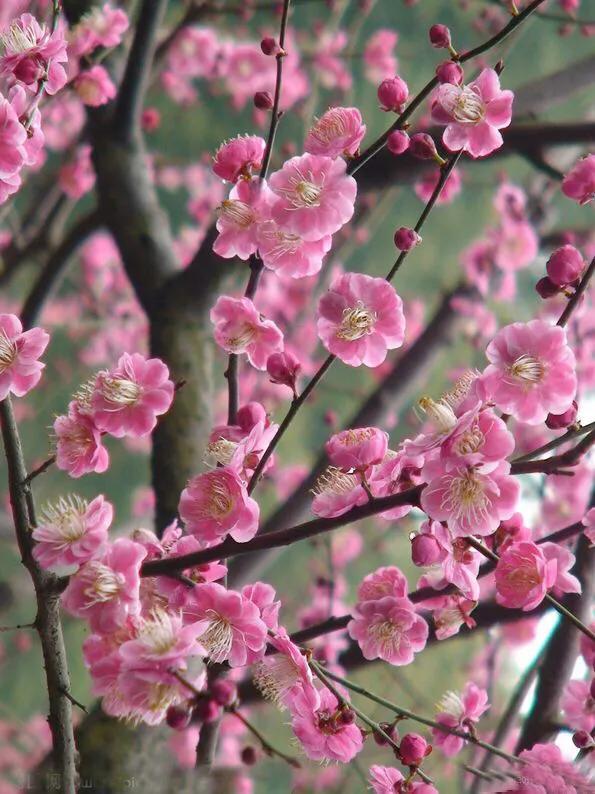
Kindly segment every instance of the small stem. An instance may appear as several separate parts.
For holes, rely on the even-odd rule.
[[[555,449],[568,441],[586,434],[595,429],[595,421],[578,428],[566,431],[564,434],[542,446],[530,452],[516,458],[512,462],[512,464],[525,462],[541,456]]]
[[[234,715],[255,737],[260,743],[263,751],[269,756],[274,756],[279,758],[294,768],[301,768],[299,761],[295,758],[274,747],[263,735],[234,705],[225,708],[227,712]]]

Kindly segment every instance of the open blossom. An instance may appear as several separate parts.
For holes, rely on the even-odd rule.
[[[395,566],[385,566],[380,568],[364,577],[357,590],[357,597],[358,603],[366,601],[375,601],[383,598],[389,596],[396,598],[404,598],[407,594],[408,584],[405,575]]]
[[[366,131],[366,126],[363,122],[360,111],[353,107],[332,107],[317,119],[307,134],[304,146],[306,152],[315,155],[321,155],[333,158],[343,155],[350,156],[355,156]]]
[[[283,334],[275,323],[262,317],[250,299],[246,298],[237,299],[226,296],[220,296],[210,314],[210,318],[215,326],[214,332],[215,342],[227,352],[237,354],[246,353],[251,364],[258,369],[265,370],[268,357],[274,352],[283,351]]]
[[[83,15],[76,25],[70,30],[70,37],[69,50],[78,57],[86,55],[100,46],[107,49],[115,47],[122,41],[123,33],[128,29],[129,23],[126,12],[120,8],[112,8],[109,3],[105,3],[102,7],[96,6],[88,13]]]
[[[213,245],[213,250],[220,256],[226,258],[238,257],[244,260],[248,259],[250,255],[256,252],[258,245],[257,235],[259,224],[269,217],[270,192],[265,182],[258,180],[247,181],[243,180],[233,186],[228,198],[223,200],[218,208],[218,217],[216,225],[219,234]]]
[[[277,653],[265,657],[257,666],[254,673],[255,684],[262,693],[264,697],[273,702],[281,708],[291,708],[296,698],[301,697],[314,711],[320,706],[320,694],[314,683],[313,676],[305,655],[301,651],[290,639],[284,629],[280,629],[277,634],[269,639],[270,645],[276,649]]]
[[[0,94],[0,180],[4,181],[13,178],[17,178],[20,170],[27,163],[27,153],[26,149],[27,139],[27,133],[20,121],[18,112],[13,103]],[[16,181],[17,187],[20,182]]]
[[[134,437],[143,437],[152,432],[157,422],[157,417],[168,411],[173,400],[174,390],[173,382],[169,378],[169,370],[161,360],[156,358],[148,359],[137,353],[131,354],[123,353],[114,369],[99,372],[96,378],[91,396],[91,407],[93,420],[98,428],[118,438],[128,435]]]
[[[566,548],[556,543],[547,542],[540,544],[540,548],[547,561],[555,561],[556,565],[556,577],[552,587],[553,594],[557,597],[565,593],[581,593],[582,589],[580,580],[572,574],[570,572],[576,562],[575,555]]]
[[[219,584],[213,582],[195,586],[191,600],[185,608],[185,618],[196,624],[197,639],[206,650],[212,663],[228,661],[231,667],[239,667],[251,662],[263,655],[267,639],[267,628],[260,616],[258,607],[249,599],[237,592],[225,588]]]
[[[92,165],[91,156],[91,146],[88,144],[78,145],[70,160],[62,165],[58,174],[58,183],[66,195],[73,199],[79,199],[92,189],[95,183],[96,176]]]
[[[0,57],[0,75],[23,84],[35,92],[40,80],[45,80],[45,91],[52,96],[65,85],[67,78],[63,63],[67,62],[66,45],[62,31],[59,27],[51,33],[44,25],[40,25],[31,14],[23,14],[0,33],[0,41],[2,45],[3,53]]]
[[[54,505],[48,505],[42,513],[41,519],[31,535],[36,542],[32,554],[42,567],[51,570],[76,568],[95,557],[101,556],[107,545],[108,530],[113,518],[113,506],[100,495],[89,503],[78,497],[72,496],[67,499],[62,498]]]
[[[228,466],[223,466],[193,478],[182,492],[179,507],[180,516],[186,525],[187,531],[193,534],[206,546],[224,539],[229,533],[237,542],[244,542],[251,539],[258,529],[259,513],[258,504],[248,495],[244,484],[235,470]]]
[[[313,513],[318,516],[327,518],[336,517],[345,513],[352,508],[368,501],[368,496],[361,483],[361,478],[353,474],[346,473],[333,466],[328,466],[323,473],[319,476],[313,489],[314,497],[311,508]]]
[[[348,273],[340,276],[332,283],[328,291],[319,301],[317,328],[319,336],[327,349],[346,363],[352,366],[364,365],[377,368],[385,359],[388,351],[402,346],[405,335],[405,320],[401,298],[386,280],[356,273]]]
[[[478,722],[482,714],[489,708],[487,692],[473,683],[469,681],[462,692],[456,692],[450,691],[445,694],[438,705],[438,712],[436,716],[436,720],[447,727],[462,730],[466,730]],[[432,732],[435,745],[440,747],[443,753],[449,757],[457,755],[465,745],[465,740],[458,736],[444,732],[437,728],[433,728]]]
[[[274,194],[278,197],[271,209],[272,217],[284,230],[300,235],[305,241],[315,241],[336,232],[351,219],[354,209],[357,187],[354,177],[346,175],[346,164],[344,160],[310,154],[305,154],[286,161],[281,170],[274,172],[269,179],[269,185]]]
[[[511,608],[520,608],[524,611],[530,611],[540,604],[547,592],[556,582],[557,564],[555,559],[548,560],[538,545],[528,541],[521,541],[512,544],[502,553],[496,567],[495,573],[496,589],[496,599],[501,605]]]
[[[434,599],[433,615],[436,637],[439,640],[447,639],[457,634],[462,625],[466,625],[469,630],[475,628],[476,623],[471,614],[476,605],[476,601],[469,600],[457,595]]]
[[[119,538],[111,545],[103,556],[85,563],[70,579],[67,587],[62,596],[63,607],[70,614],[88,621],[93,631],[100,633],[109,633],[119,629],[128,615],[138,615],[140,611],[140,565],[146,554],[146,550],[139,544],[125,538]]]
[[[369,770],[370,774],[369,781],[371,789],[375,794],[419,794],[438,794],[438,790],[433,785],[418,781],[407,782],[400,771],[393,767],[389,767],[377,765],[372,765]]]
[[[370,466],[381,462],[385,457],[388,447],[388,434],[374,427],[348,429],[334,435],[326,442],[325,449],[331,464],[345,470],[355,469],[363,471]]]
[[[71,401],[68,408],[68,413],[57,417],[54,422],[53,427],[56,438],[56,464],[59,469],[67,472],[72,477],[77,478],[91,472],[102,473],[106,471],[109,465],[109,457],[108,452],[101,442],[101,433],[97,428],[91,417],[81,407],[77,401]]]
[[[36,386],[40,379],[44,364],[38,360],[46,348],[50,338],[48,333],[42,329],[37,327],[23,332],[21,323],[18,317],[12,314],[0,314],[0,400],[4,400],[9,393],[19,396],[23,396]]]
[[[414,606],[408,598],[387,596],[378,600],[358,602],[354,610],[354,616],[348,625],[349,635],[358,642],[364,657],[369,660],[379,658],[394,665],[406,665],[412,663],[415,653],[423,650],[426,644],[429,630],[426,621],[420,616],[416,614]]]
[[[523,764],[522,780],[515,784],[511,781],[508,786],[505,794],[545,794],[563,792],[567,794],[586,794],[592,790],[592,782],[580,771],[580,767],[572,762],[565,759],[560,748],[553,744],[536,744],[529,750],[523,750],[519,756]]]
[[[443,134],[443,141],[446,147],[452,151],[465,150],[474,158],[486,156],[501,146],[503,142],[499,129],[509,126],[512,116],[513,91],[501,90],[499,78],[494,69],[484,69],[474,81],[467,85],[457,85],[446,83],[439,86],[432,101],[432,117],[435,122],[448,125]]]
[[[314,275],[320,271],[324,257],[332,247],[332,235],[326,235],[315,241],[306,241],[299,235],[293,232],[286,231],[273,220],[267,220],[257,226],[257,240],[259,253],[264,265],[282,277],[299,278]]]
[[[571,407],[576,391],[575,357],[568,343],[565,329],[542,320],[533,320],[527,323],[513,323],[500,330],[486,349],[486,355],[490,363],[484,371],[481,381],[488,398],[501,410],[512,415],[520,421],[533,425],[543,423],[549,413],[562,414]]]
[[[363,57],[367,79],[374,84],[378,84],[383,80],[394,76],[397,72],[398,66],[398,62],[394,54],[394,49],[398,40],[398,35],[395,31],[383,28],[376,31],[368,40],[365,47]]]
[[[140,624],[135,637],[123,643],[119,650],[123,669],[135,669],[152,668],[165,671],[173,668],[184,669],[187,657],[206,655],[206,651],[197,641],[198,627],[194,624],[183,624],[182,614],[156,609]]]
[[[299,740],[307,757],[313,760],[331,760],[347,763],[354,758],[363,747],[363,738],[359,727],[353,722],[346,722],[342,717],[343,711],[336,697],[328,689],[324,688],[320,690],[320,704],[318,709],[313,710],[308,699],[299,697],[295,699],[292,710],[292,729]]]
[[[264,139],[259,136],[249,135],[241,135],[221,144],[214,157],[212,168],[215,174],[224,180],[235,183],[241,178],[249,179],[255,171],[260,170],[266,145]]]
[[[470,466],[476,466],[481,465],[483,472],[496,468],[501,461],[506,459],[513,452],[515,444],[514,437],[507,428],[505,423],[490,410],[471,410],[462,415],[455,426],[445,439],[440,448],[440,455],[447,468],[454,467],[463,464]]]
[[[567,724],[574,730],[583,730],[590,734],[595,727],[595,699],[591,696],[590,689],[590,682],[586,680],[570,680],[564,689],[560,702],[561,709],[565,715]]]
[[[116,88],[105,68],[99,65],[96,65],[82,72],[76,77],[74,84],[75,88],[77,94],[85,105],[93,107],[97,107],[105,104],[115,97],[116,93]]]
[[[581,205],[585,205],[595,198],[595,154],[589,154],[577,162],[565,177],[562,183],[562,191],[567,197],[576,201]]]
[[[456,585],[462,595],[471,600],[477,600],[479,596],[479,585],[477,581],[477,577],[480,565],[480,555],[468,543],[465,538],[453,538],[448,527],[436,521],[426,521],[421,525],[419,534],[415,536],[414,540],[421,539],[427,543],[435,543],[435,549],[430,545],[430,558],[427,564],[432,566],[424,580],[424,584],[431,584],[435,589],[440,589],[450,583]]]

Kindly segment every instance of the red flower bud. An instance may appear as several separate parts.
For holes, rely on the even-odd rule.
[[[160,126],[161,120],[161,115],[158,109],[154,107],[149,107],[144,109],[141,118],[142,129],[147,132],[151,132],[155,130]]]
[[[401,741],[399,747],[400,756],[403,763],[408,766],[419,766],[428,752],[428,744],[422,735],[410,733],[404,736]]]
[[[536,283],[535,288],[540,297],[544,299],[548,299],[558,294],[560,291],[559,287],[547,276],[545,276]]]
[[[441,162],[443,161],[438,154],[435,143],[431,135],[424,133],[417,133],[410,137],[410,141],[409,152],[415,157],[419,159],[435,159]]]
[[[279,46],[274,38],[270,36],[266,36],[261,40],[260,45],[261,50],[266,56],[276,55],[280,50]]]
[[[383,80],[377,90],[377,94],[382,110],[389,112],[400,112],[409,95],[409,90],[406,82],[398,76]]]
[[[413,229],[405,227],[401,227],[396,232],[394,236],[394,243],[397,248],[402,251],[409,251],[423,240],[421,236]]]
[[[294,355],[287,351],[284,352],[271,354],[267,360],[266,368],[272,383],[276,384],[285,385],[292,389],[295,396],[296,392],[296,379],[301,367],[299,360]]]
[[[593,746],[594,743],[592,738],[588,732],[583,730],[579,730],[574,733],[572,737],[572,740],[576,747],[582,749],[587,748]]]
[[[215,702],[221,706],[229,706],[234,702],[237,696],[237,687],[233,682],[222,679],[220,680],[215,680],[210,687],[210,693]]]
[[[414,537],[411,542],[412,561],[416,566],[421,567],[431,566],[439,561],[442,556],[442,550],[437,540],[433,536],[426,534],[419,534]]]
[[[257,754],[255,748],[251,746],[247,746],[242,749],[241,754],[241,759],[244,764],[248,766],[251,766],[255,764],[257,760]]]
[[[264,110],[270,110],[273,106],[273,101],[271,96],[269,92],[264,91],[260,91],[255,93],[253,99],[254,105],[257,109]]]
[[[191,717],[191,713],[189,709],[181,705],[173,705],[168,707],[166,714],[166,722],[169,727],[175,730],[184,730],[189,725]]]
[[[450,30],[446,25],[440,24],[431,25],[429,32],[429,38],[433,47],[438,48],[450,48],[452,44]]]
[[[573,424],[576,420],[578,409],[577,401],[573,401],[572,406],[562,414],[558,415],[552,414],[548,414],[545,424],[550,429],[555,430],[565,428]]]
[[[464,74],[463,69],[459,63],[450,60],[439,64],[436,70],[436,75],[441,83],[446,83],[459,85],[463,82]]]
[[[405,152],[409,147],[410,141],[409,136],[404,130],[395,130],[388,136],[386,144],[389,151],[395,155],[399,155]]]

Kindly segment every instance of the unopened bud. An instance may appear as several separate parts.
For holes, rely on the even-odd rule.
[[[566,428],[575,423],[578,412],[578,406],[576,401],[573,401],[572,406],[563,413],[558,415],[552,414],[548,414],[545,424],[549,429],[554,430]]]
[[[389,112],[400,112],[409,95],[409,90],[406,82],[398,76],[383,80],[377,90],[377,94],[382,110]]]
[[[143,110],[141,118],[141,124],[144,131],[149,132],[156,130],[160,126],[161,120],[161,115],[158,109],[154,107],[149,107]]]
[[[547,273],[552,282],[558,286],[563,287],[571,284],[581,277],[585,264],[580,252],[573,246],[568,244],[559,248],[553,252],[548,261],[546,267]]]
[[[210,687],[210,694],[217,704],[224,707],[232,704],[235,700],[237,696],[237,687],[233,682],[226,680],[215,680]]]
[[[257,754],[255,748],[251,746],[247,746],[242,749],[241,754],[241,759],[244,764],[248,766],[252,766],[256,763],[257,759]]]
[[[254,94],[253,103],[256,108],[262,110],[270,110],[273,106],[273,101],[271,96],[269,92],[263,91],[259,91]]]
[[[269,56],[276,55],[280,51],[280,47],[274,37],[266,36],[261,40],[260,45],[261,50],[265,55]]]
[[[536,282],[535,288],[540,297],[544,299],[548,299],[556,295],[560,292],[560,289],[547,275]]]
[[[410,140],[409,136],[404,130],[395,130],[389,134],[386,143],[387,148],[393,155],[399,155],[405,152],[409,148]]]
[[[439,49],[444,48],[450,49],[452,45],[451,34],[449,28],[443,24],[433,24],[429,30],[429,38],[432,46]]]
[[[428,534],[418,534],[412,539],[411,544],[412,562],[419,567],[425,567],[433,565],[439,561],[443,555],[442,550],[436,538]]]
[[[441,165],[445,163],[444,159],[438,154],[435,143],[431,135],[424,133],[417,133],[411,136],[409,150],[412,155],[418,159],[427,160],[433,159]]]
[[[272,383],[281,385],[285,385],[292,389],[295,396],[296,394],[296,379],[301,367],[299,360],[291,352],[285,351],[271,354],[267,360],[266,367]]]
[[[422,240],[421,236],[413,229],[405,227],[401,227],[395,232],[394,239],[395,246],[402,251],[409,251],[414,247],[419,244]]]
[[[191,719],[191,712],[187,707],[180,705],[173,705],[168,707],[166,714],[166,724],[172,729],[181,731],[188,727]]]
[[[588,732],[583,730],[579,730],[574,733],[572,737],[572,741],[577,748],[583,749],[591,747],[595,744],[592,737]]]
[[[404,765],[409,766],[419,766],[423,760],[431,751],[431,747],[421,735],[413,733],[407,733],[402,739],[399,746],[400,757]]]
[[[464,76],[464,71],[460,64],[454,61],[450,60],[439,64],[436,70],[436,75],[440,83],[445,83],[459,85],[463,82]]]
[[[351,708],[345,707],[340,710],[339,716],[339,720],[342,725],[349,725],[355,722],[356,716],[355,712]]]

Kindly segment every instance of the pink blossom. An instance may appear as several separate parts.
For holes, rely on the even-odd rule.
[[[355,179],[347,174],[345,160],[309,154],[287,160],[281,169],[270,175],[269,184],[272,191],[278,197],[271,209],[272,217],[284,230],[297,234],[306,241],[315,241],[336,232],[352,218],[357,190]]]
[[[75,89],[77,94],[85,105],[93,107],[97,107],[105,104],[115,97],[116,93],[116,88],[105,68],[99,65],[95,65],[79,74],[76,78],[74,83]]]
[[[539,605],[556,580],[557,564],[555,559],[547,560],[540,547],[529,541],[522,541],[512,544],[502,553],[496,567],[495,573],[496,589],[496,598],[499,604],[511,608],[520,608],[524,611],[530,611]]]
[[[435,627],[436,639],[441,640],[446,639],[457,634],[463,624],[470,629],[475,628],[476,624],[475,620],[471,618],[471,614],[476,605],[476,601],[472,601],[455,595],[453,596],[447,596],[440,599],[434,599],[438,602],[433,608],[433,618]]]
[[[186,669],[186,659],[193,656],[206,656],[206,651],[197,641],[198,627],[194,623],[183,625],[182,615],[157,609],[152,612],[140,625],[134,637],[121,645],[119,652],[122,662],[122,670],[156,669],[164,672],[174,669]]]
[[[358,602],[354,611],[354,616],[348,625],[349,635],[358,642],[364,657],[369,660],[379,658],[394,665],[406,665],[412,662],[415,654],[425,647],[428,635],[428,626],[424,619],[416,614],[414,606],[408,598],[397,598],[389,596],[377,600]]]
[[[315,241],[306,241],[300,235],[285,230],[273,220],[267,220],[257,226],[257,241],[259,253],[265,266],[276,273],[281,277],[300,278],[314,275],[320,271],[324,257],[332,247],[332,235],[326,235]]]
[[[95,172],[92,165],[91,156],[91,146],[86,143],[77,147],[70,161],[62,165],[58,174],[58,183],[66,195],[72,199],[79,199],[91,190],[95,183]]]
[[[482,384],[490,400],[503,411],[511,414],[520,421],[533,425],[543,423],[549,413],[561,414],[570,407],[575,396],[577,384],[574,355],[568,344],[565,329],[542,320],[533,320],[528,323],[513,323],[500,330],[487,348],[486,355],[490,363],[482,375]]]
[[[215,326],[214,332],[215,342],[227,352],[237,354],[246,353],[249,361],[256,369],[265,370],[267,360],[271,353],[283,350],[283,334],[275,323],[262,317],[250,299],[246,298],[237,299],[226,296],[220,296],[211,311],[210,317]]]
[[[248,496],[245,486],[236,471],[228,466],[223,466],[192,478],[182,492],[179,507],[180,516],[185,523],[187,530],[196,536],[202,544],[210,545],[224,539],[229,533],[237,542],[244,542],[251,539],[256,533],[258,528],[259,512],[258,504]]]
[[[119,438],[129,435],[138,438],[150,434],[157,424],[157,417],[168,411],[173,400],[174,386],[169,377],[169,370],[161,360],[156,358],[148,359],[137,353],[131,354],[123,353],[114,369],[101,371],[96,377],[91,397],[92,418],[99,429]]]
[[[394,49],[398,40],[398,35],[395,31],[387,29],[379,29],[368,39],[364,51],[364,62],[367,79],[376,85],[386,78],[390,78],[396,74],[398,69],[398,62],[394,54]]]
[[[399,599],[406,597],[408,588],[407,580],[403,573],[395,566],[387,566],[379,568],[365,577],[360,584],[357,591],[357,597],[358,603],[368,601],[374,601],[382,599],[388,596]]]
[[[102,473],[106,471],[109,465],[109,457],[108,452],[101,442],[101,433],[96,427],[90,416],[80,408],[78,402],[71,401],[68,408],[68,414],[56,417],[53,427],[56,438],[56,464],[59,469],[67,472],[72,477],[77,478],[91,472]]]
[[[66,72],[62,64],[67,61],[66,44],[61,27],[52,32],[48,31],[44,25],[40,25],[31,14],[22,14],[19,19],[14,20],[1,34],[4,53],[0,58],[0,75],[21,83],[36,92],[40,79],[45,81],[44,91],[52,96],[65,85],[67,79]]]
[[[348,91],[352,86],[353,82],[352,75],[341,57],[348,43],[347,33],[343,30],[331,31],[323,26],[321,35],[316,37],[314,43],[316,49],[313,56],[313,65],[319,77],[321,85],[329,89],[337,88],[343,91]]]
[[[366,475],[371,492],[374,497],[388,496],[405,491],[421,483],[420,473],[423,462],[423,456],[411,456],[401,449],[398,453],[388,449],[385,458]],[[386,520],[395,520],[408,514],[413,507],[409,504],[405,504],[390,508],[378,514],[379,518]]]
[[[39,381],[45,365],[38,360],[45,350],[49,341],[49,334],[41,328],[36,327],[23,332],[19,318],[12,314],[0,314],[0,400],[4,400],[9,393],[22,397],[35,387]]]
[[[23,144],[25,158],[23,164],[35,167],[42,161],[45,138],[41,128],[41,114],[38,108],[31,109],[31,101],[23,87],[17,84],[10,89],[8,96],[8,100],[18,119],[28,119],[28,126],[26,132],[26,139]],[[16,128],[10,123],[3,129],[3,135],[14,133]],[[11,148],[16,145],[14,138]],[[13,158],[15,154],[13,150],[12,154]]]
[[[507,428],[505,423],[490,410],[475,410],[471,409],[462,415],[453,429],[445,438],[440,448],[440,455],[447,468],[454,467],[464,464],[471,466],[481,466],[484,473],[497,467],[499,463],[509,457],[514,449],[515,443],[514,436]]]
[[[200,584],[194,588],[192,599],[185,609],[186,619],[197,623],[196,627],[199,643],[206,648],[210,661],[216,664],[227,660],[232,667],[238,667],[249,663],[251,655],[261,654],[267,643],[267,627],[260,617],[258,607],[249,599],[237,592],[227,589],[216,583]]]
[[[66,611],[77,617],[88,620],[92,630],[101,633],[113,632],[119,628],[128,615],[138,615],[140,611],[140,565],[146,554],[146,550],[139,544],[124,538],[118,538],[108,549],[103,557],[86,562],[72,578],[62,596],[62,603]]]
[[[354,469],[363,471],[370,466],[381,462],[385,457],[388,447],[388,434],[374,427],[345,430],[332,436],[325,444],[326,453],[332,465],[344,470]]]
[[[304,148],[307,153],[334,158],[341,156],[355,156],[366,133],[366,126],[363,122],[360,111],[354,107],[331,107],[320,117],[310,129],[306,137]]]
[[[506,272],[513,272],[529,266],[536,258],[539,250],[539,243],[537,235],[532,225],[524,220],[516,221],[505,219],[500,227],[493,233],[494,247],[494,262],[502,270]]]
[[[327,349],[346,363],[352,366],[366,365],[374,368],[383,363],[389,350],[401,347],[405,337],[405,320],[402,301],[392,286],[383,279],[356,273],[346,273],[333,281],[328,291],[319,301],[317,328],[319,336]]]
[[[114,47],[121,43],[123,34],[130,26],[126,12],[120,8],[113,9],[108,2],[101,7],[97,6],[83,16],[70,32],[70,41],[69,48],[73,55],[80,57],[88,54],[98,47],[109,49]]]
[[[499,130],[509,125],[512,117],[513,92],[508,90],[502,91],[497,73],[492,69],[484,69],[473,83],[461,86],[447,83],[438,86],[432,102],[432,117],[435,122],[448,125],[443,134],[443,141],[446,147],[452,151],[465,150],[474,158],[486,156],[501,146],[503,142],[502,136]]]
[[[370,774],[369,782],[370,782],[372,791],[376,794],[393,794],[402,790],[402,785],[405,779],[399,770],[393,767],[389,767],[376,765],[372,765],[369,770]]]
[[[441,176],[440,168],[433,170],[429,170],[423,174],[421,178],[414,183],[414,191],[418,198],[425,203],[428,202],[436,187]],[[462,185],[462,178],[458,169],[453,169],[447,179],[436,202],[438,204],[449,204],[460,194]]]
[[[523,763],[523,782],[507,790],[507,794],[517,792],[521,794],[548,794],[552,792],[564,794],[586,794],[593,786],[572,762],[564,760],[560,748],[554,744],[535,744],[531,749],[522,751],[519,756]]]
[[[362,733],[357,725],[353,722],[346,724],[342,717],[343,710],[339,705],[337,698],[327,689],[323,688],[320,692],[320,705],[318,709],[313,710],[308,699],[299,697],[294,700],[293,707],[292,729],[299,740],[307,757],[313,760],[332,760],[347,763],[359,753],[363,745]]]
[[[595,154],[589,154],[577,162],[565,177],[562,183],[562,191],[567,197],[576,201],[582,206],[592,201],[595,196]]]
[[[164,721],[168,707],[180,704],[188,700],[188,687],[172,674],[164,670],[145,668],[130,671],[123,669],[118,676],[117,688],[117,697],[108,699],[104,698],[102,702],[103,708],[109,715],[124,717],[133,722],[142,721],[149,725],[156,725]],[[202,674],[194,680],[190,678],[189,683],[198,689],[203,685],[204,677]]]
[[[212,78],[216,72],[217,60],[221,51],[221,45],[215,31],[209,28],[194,26],[190,25],[182,27],[168,51],[167,56],[168,71],[186,78]]]
[[[20,181],[19,172],[26,163],[27,159],[27,134],[25,128],[20,122],[17,110],[12,104],[0,94],[0,203],[2,203],[20,187]]]
[[[214,157],[212,166],[214,173],[222,179],[236,183],[240,178],[249,179],[255,171],[260,170],[266,145],[264,139],[258,136],[250,135],[240,135],[222,144],[218,149]]]
[[[556,577],[552,587],[553,594],[557,597],[565,593],[581,593],[582,590],[580,580],[569,572],[574,566],[576,560],[574,554],[564,547],[555,543],[547,542],[540,544],[540,548],[545,558],[548,562],[553,560],[556,564]]]
[[[447,727],[464,731],[476,724],[484,712],[489,708],[487,691],[468,681],[462,693],[450,691],[446,693],[438,705],[439,710],[436,716],[436,720]],[[465,745],[465,740],[458,736],[444,732],[436,727],[432,731],[435,745],[440,747],[443,753],[448,757],[456,756]]]
[[[258,226],[269,217],[269,206],[271,199],[271,195],[266,183],[255,180],[250,181],[242,180],[233,187],[228,198],[221,202],[218,208],[217,230],[219,234],[213,245],[213,251],[224,258],[231,258],[235,256],[245,260],[257,250],[258,242],[257,238]]]
[[[244,586],[241,591],[242,596],[248,599],[258,607],[261,618],[270,632],[276,632],[279,630],[278,617],[281,605],[281,601],[276,598],[276,591],[270,584],[258,581]]]
[[[265,698],[272,701],[281,708],[291,708],[297,698],[302,698],[304,702],[309,704],[313,712],[320,706],[320,694],[314,683],[313,676],[305,655],[301,651],[291,640],[284,629],[280,629],[269,641],[270,645],[276,649],[277,653],[265,657],[258,665],[254,674],[254,678],[256,685]]]
[[[590,682],[586,680],[571,680],[565,687],[560,702],[560,706],[566,718],[566,723],[574,730],[583,730],[590,734],[595,727],[595,702],[590,693]]]
[[[465,598],[476,602],[479,597],[479,586],[477,579],[481,560],[479,554],[467,542],[465,538],[453,538],[448,527],[436,521],[429,521],[422,524],[420,528],[420,533],[417,537],[429,537],[435,540],[441,552],[440,558],[436,562],[436,568],[431,570],[425,580],[435,588],[440,589],[448,584],[454,584]],[[435,569],[439,577],[435,582],[433,575]]]
[[[345,513],[355,506],[363,504],[368,501],[368,496],[362,486],[360,478],[355,475],[346,473],[333,466],[329,466],[318,478],[314,490],[314,497],[311,508],[313,513],[318,516],[327,518],[336,517]]]
[[[584,533],[588,540],[591,546],[595,546],[595,508],[591,508],[587,512],[582,520],[583,525],[586,527]]]

